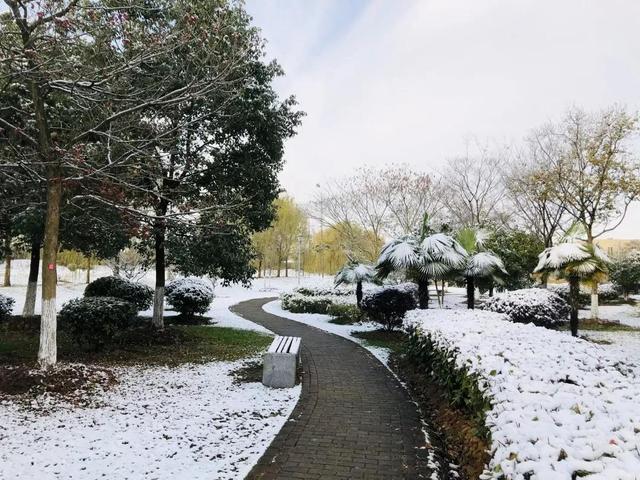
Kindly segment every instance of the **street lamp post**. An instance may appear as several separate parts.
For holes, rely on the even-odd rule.
[[[316,186],[320,191],[320,236],[321,244],[325,243],[324,242],[323,227],[324,219],[324,215],[323,206],[324,208],[321,186],[318,182]],[[319,252],[320,256],[320,262],[321,278],[324,278],[324,255],[322,247]]]
[[[297,284],[300,285],[302,271],[301,273],[302,265],[302,243],[303,235],[299,234],[297,238],[298,242],[298,246],[297,277]]]

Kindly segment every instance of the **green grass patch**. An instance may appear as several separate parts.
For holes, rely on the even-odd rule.
[[[144,364],[149,365],[176,365],[184,363],[200,363],[219,360],[232,361],[255,355],[266,348],[272,341],[272,337],[255,332],[224,327],[206,326],[168,326],[163,332],[142,327],[125,331],[118,337],[116,342],[100,352],[87,351],[80,349],[61,331],[58,335],[58,357],[60,361],[118,365]],[[11,329],[0,327],[0,364],[35,363],[39,342],[38,333]]]
[[[587,320],[581,320],[579,323],[579,330],[596,331],[623,331],[640,332],[640,328],[634,327],[627,325],[619,323],[613,322],[599,321]],[[564,326],[563,329],[569,330],[569,326]]]
[[[394,330],[390,331],[385,329],[378,329],[378,330],[359,332],[352,332],[352,336],[365,340],[366,344],[370,346],[386,348],[395,353],[399,353],[403,350],[408,336],[403,332]]]

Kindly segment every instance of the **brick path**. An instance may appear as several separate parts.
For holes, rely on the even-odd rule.
[[[246,479],[313,480],[346,479],[413,479],[428,478],[425,456],[424,437],[418,412],[404,389],[391,373],[365,349],[353,342],[306,325],[264,312],[261,306],[274,299],[257,299],[240,303],[230,310],[279,334],[302,337],[303,380],[301,397],[289,420]]]

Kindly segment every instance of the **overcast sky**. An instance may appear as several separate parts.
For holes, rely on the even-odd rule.
[[[312,198],[316,182],[349,174],[356,166],[407,163],[422,171],[440,170],[449,159],[463,153],[470,138],[499,143],[518,143],[531,128],[560,117],[567,108],[576,104],[592,111],[618,102],[634,110],[640,109],[640,1],[632,0],[316,0],[247,0],[247,7],[268,41],[268,55],[277,58],[286,71],[286,77],[277,83],[281,94],[295,94],[307,115],[297,136],[287,144],[282,182],[287,191],[302,202]],[[626,222],[611,237],[640,238],[640,206],[636,205]]]

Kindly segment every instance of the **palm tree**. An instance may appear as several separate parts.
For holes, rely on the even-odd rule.
[[[404,271],[407,277],[418,284],[418,299],[420,308],[424,309],[428,308],[429,296],[429,281],[441,278],[451,271],[460,267],[464,263],[465,251],[454,238],[441,233],[425,236],[422,241],[413,236],[406,236],[389,241],[383,248],[375,268],[377,278],[383,279],[389,276],[393,271]]]
[[[470,228],[464,228],[458,232],[457,238],[460,245],[465,249],[468,254],[465,264],[461,270],[466,283],[467,295],[467,305],[468,309],[475,309],[475,293],[476,283],[481,280],[488,280],[492,283],[501,283],[501,275],[507,273],[501,259],[490,251],[483,251],[483,246],[488,234],[482,230],[478,230]]]
[[[375,274],[373,267],[370,265],[359,263],[354,261],[350,261],[337,272],[335,279],[335,285],[336,287],[342,284],[356,284],[356,290],[357,306],[360,307],[363,295],[362,282],[374,282]]]
[[[569,283],[569,297],[571,310],[570,325],[572,336],[578,336],[578,320],[580,285],[581,281],[593,283],[602,281],[606,276],[608,270],[607,265],[610,261],[604,252],[598,247],[592,244],[570,243],[562,243],[546,249],[539,255],[539,261],[533,273],[540,276],[551,274],[555,274],[561,278],[567,279]]]

